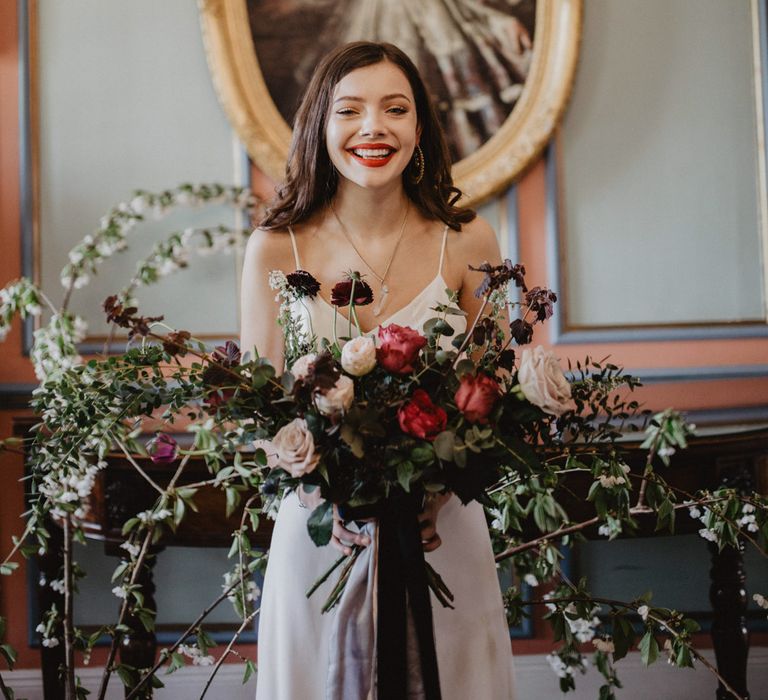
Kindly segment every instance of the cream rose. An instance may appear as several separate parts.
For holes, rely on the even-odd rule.
[[[571,396],[571,387],[561,368],[558,360],[551,351],[546,351],[541,345],[534,348],[525,348],[522,353],[518,373],[518,380],[521,389],[527,400],[547,413],[557,416],[576,408]]]
[[[314,439],[303,418],[296,418],[280,429],[271,441],[277,456],[278,465],[286,470],[294,477],[300,477],[313,471],[319,461],[319,455],[315,453]]]
[[[354,396],[354,381],[349,377],[342,375],[338,379],[333,387],[328,390],[323,394],[317,393],[315,396],[315,403],[318,409],[322,414],[330,416],[336,413],[348,410],[352,403]]]
[[[290,371],[291,373],[297,381],[305,379],[309,372],[311,366],[317,359],[317,355],[314,353],[309,353],[297,359],[291,367]]]
[[[344,370],[349,374],[355,376],[362,376],[370,372],[376,366],[376,347],[373,338],[365,336],[359,336],[349,341],[343,346],[341,354],[341,364]]]

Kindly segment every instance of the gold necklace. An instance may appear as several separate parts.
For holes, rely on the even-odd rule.
[[[404,233],[410,207],[408,202],[397,240],[385,269],[383,275],[379,275],[370,264],[366,260],[359,251],[345,226],[339,217],[332,203],[331,202],[330,208],[344,235],[361,261],[365,264],[380,283],[381,295],[378,302],[373,309],[373,314],[376,318],[380,315],[389,292],[389,288],[385,281]]]

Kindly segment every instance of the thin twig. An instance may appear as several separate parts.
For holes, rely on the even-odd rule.
[[[64,615],[63,624],[64,630],[65,664],[66,681],[65,696],[67,700],[76,700],[76,693],[73,636],[73,592],[72,587],[73,583],[72,570],[72,523],[68,513],[64,519],[63,546],[64,605]]]
[[[123,444],[113,436],[112,436],[115,441],[129,462],[150,485],[162,496],[167,496],[166,492],[143,470]]]
[[[130,592],[128,592],[123,602],[115,629],[109,652],[107,661],[105,665],[101,683],[96,700],[104,700],[112,670],[112,666],[114,662],[117,652],[122,633],[119,629],[123,624],[128,611],[129,604]],[[155,522],[153,521],[148,524],[147,531],[138,556],[127,589],[131,589],[135,584],[137,580],[149,549],[155,526]]]
[[[0,691],[2,691],[5,700],[14,700],[12,692],[6,685],[2,677],[2,674],[0,674]]]
[[[143,686],[153,677],[155,673],[166,661],[169,655],[173,653],[194,631],[200,624],[239,584],[242,577],[242,575],[228,587],[205,609],[199,615],[173,644],[172,646],[164,650],[154,665],[139,681],[131,690],[129,694],[125,696],[125,700],[132,700]]]
[[[255,617],[260,612],[260,608],[258,608],[246,617],[230,641],[214,667],[198,700],[203,700],[213,680],[225,659],[229,654],[240,635],[247,626]]]

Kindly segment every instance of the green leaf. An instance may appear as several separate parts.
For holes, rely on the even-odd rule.
[[[0,575],[11,575],[20,565],[16,562],[9,562],[0,565]]]
[[[397,467],[397,473],[398,481],[406,492],[410,492],[410,480],[414,473],[414,465],[410,460],[406,460],[399,463]]]
[[[615,650],[613,656],[615,662],[626,656],[630,648],[634,645],[635,639],[634,631],[629,621],[622,615],[614,618],[613,627],[613,638]]]
[[[10,645],[6,644],[2,644],[0,647],[0,654],[5,660],[10,670],[12,670],[16,661],[17,657],[17,653]]]
[[[316,546],[325,546],[330,542],[333,524],[333,504],[329,501],[324,501],[313,510],[307,521],[307,527],[310,537]]]
[[[447,430],[438,434],[433,442],[434,451],[441,460],[451,462],[454,460],[454,441],[455,437],[452,431]]]
[[[246,684],[253,674],[257,672],[257,668],[254,662],[249,659],[246,659],[245,666],[245,670],[243,679],[242,683]]]
[[[642,663],[647,666],[651,665],[657,660],[659,653],[659,647],[656,639],[651,630],[648,630],[640,641],[639,647]]]

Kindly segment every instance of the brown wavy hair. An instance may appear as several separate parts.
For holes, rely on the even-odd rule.
[[[326,56],[315,71],[297,112],[284,180],[260,224],[261,229],[273,230],[300,223],[328,204],[336,194],[339,176],[329,157],[325,141],[326,126],[334,88],[343,77],[355,69],[387,61],[398,67],[407,78],[414,94],[418,123],[421,128],[420,144],[424,157],[424,176],[418,184],[409,173],[413,166],[407,167],[403,173],[403,183],[406,194],[425,218],[442,221],[456,231],[477,216],[472,209],[456,205],[462,193],[453,184],[450,169],[450,158],[444,135],[423,81],[414,64],[403,51],[391,44],[359,41],[343,45]]]

